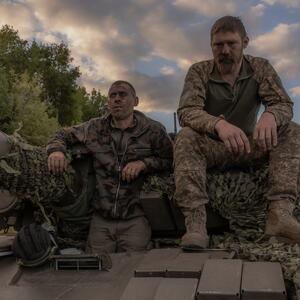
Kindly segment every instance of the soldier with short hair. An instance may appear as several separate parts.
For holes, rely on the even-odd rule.
[[[179,121],[182,127],[175,142],[175,181],[176,187],[175,198],[185,217],[186,232],[182,238],[182,246],[208,247],[208,237],[206,227],[206,212],[205,205],[208,201],[208,196],[206,192],[206,169],[214,167],[221,169],[234,166],[249,165],[264,157],[268,158],[269,164],[269,179],[267,192],[265,196],[268,206],[265,233],[269,235],[282,236],[300,243],[300,225],[293,217],[294,202],[296,201],[299,184],[300,140],[300,127],[291,121],[293,114],[293,104],[283,87],[280,79],[275,70],[266,59],[244,55],[244,49],[248,46],[249,40],[243,24],[239,18],[231,16],[226,16],[217,20],[211,28],[211,47],[214,59],[196,63],[191,66],[186,76],[178,110]],[[265,109],[257,121],[258,113],[262,103]]]
[[[129,251],[137,251],[146,249],[151,237],[151,229],[142,209],[139,197],[144,180],[146,175],[156,172],[169,171],[172,165],[172,143],[162,124],[147,117],[142,113],[133,108],[138,105],[139,100],[133,86],[128,82],[119,80],[113,83],[108,91],[108,115],[100,118],[96,118],[80,125],[61,130],[51,139],[47,146],[48,158],[48,167],[50,171],[56,174],[62,173],[66,168],[67,162],[65,155],[67,149],[78,143],[84,145],[87,150],[93,158],[93,166],[96,178],[96,192],[93,198],[94,214],[92,218],[87,244],[87,252],[96,253],[106,251],[110,252]]]

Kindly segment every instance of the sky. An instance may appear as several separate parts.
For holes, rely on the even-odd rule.
[[[100,89],[103,94],[107,94],[108,87],[113,81],[121,79],[129,81],[135,86],[140,100],[139,109],[164,124],[169,132],[173,130],[173,113],[177,108],[186,73],[192,63],[212,58],[209,37],[210,29],[215,20],[224,15],[240,16],[244,23],[250,39],[250,43],[245,53],[266,58],[272,63],[281,78],[288,93],[294,102],[294,120],[300,123],[300,0],[151,0],[0,0],[0,26],[8,24],[18,31],[21,38],[31,41],[32,39],[45,43],[56,43],[65,42],[71,51],[74,65],[79,66],[82,74],[78,83],[89,90],[93,88]]]

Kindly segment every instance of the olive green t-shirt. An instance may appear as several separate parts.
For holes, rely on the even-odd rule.
[[[210,75],[204,109],[210,114],[214,116],[223,116],[227,121],[243,130],[246,134],[250,134],[253,130],[257,120],[257,116],[261,103],[258,93],[258,85],[257,81],[253,79],[253,71],[249,63],[244,58],[240,73],[233,87],[227,82],[222,79],[216,66],[215,65],[213,71]]]

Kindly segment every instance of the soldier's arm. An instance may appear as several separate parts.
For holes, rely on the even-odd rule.
[[[88,132],[90,126],[90,122],[87,122],[80,125],[59,130],[49,141],[46,148],[48,156],[48,167],[49,171],[55,174],[60,174],[64,172],[68,166],[68,162],[65,155],[68,149],[69,149],[74,145],[80,143],[84,144],[87,138]]]
[[[173,155],[173,143],[163,126],[160,126],[160,129],[155,132],[152,136],[151,139],[152,155],[141,160],[145,163],[146,167],[145,171],[148,173],[163,171],[170,171],[172,167]]]
[[[76,126],[64,128],[56,132],[56,133],[49,141],[46,148],[47,152],[48,155],[54,152],[62,152],[65,154],[69,148],[73,146],[75,144],[80,143],[84,144],[86,142],[89,130],[90,130],[91,125],[91,121],[89,121],[82,124]]]
[[[259,95],[265,108],[265,111],[273,114],[275,118],[276,124],[277,126],[281,126],[286,124],[292,119],[293,115],[293,103],[288,95],[285,90],[278,75],[274,69],[267,60],[265,62],[262,69],[262,79],[259,85]]]
[[[181,96],[178,110],[178,114],[179,122],[182,127],[186,126],[191,128],[200,133],[206,133],[204,132],[215,134],[215,126],[218,121],[221,120],[221,117],[216,117],[207,113],[204,109],[206,96],[206,85],[205,81],[206,71],[197,64],[194,64],[189,70],[185,79],[184,87]]]

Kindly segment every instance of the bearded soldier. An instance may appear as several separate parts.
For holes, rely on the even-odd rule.
[[[190,67],[186,77],[178,109],[178,116],[182,128],[177,137],[175,144],[175,179],[176,187],[175,198],[185,217],[186,232],[182,238],[182,245],[204,247],[208,246],[208,237],[206,227],[206,212],[205,205],[208,201],[206,190],[206,172],[208,168],[215,167],[221,169],[233,166],[250,165],[265,156],[269,162],[269,175],[267,191],[265,197],[268,204],[265,233],[269,235],[281,236],[300,243],[300,226],[293,216],[293,211],[298,189],[300,149],[300,131],[299,126],[291,121],[293,114],[293,104],[283,87],[279,77],[269,62],[265,59],[244,54],[244,49],[248,46],[249,40],[243,24],[239,18],[231,16],[226,16],[217,20],[211,28],[211,47],[214,59],[196,63]],[[261,104],[266,108],[257,120],[258,114]]]

